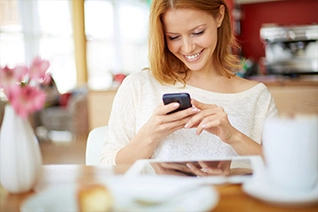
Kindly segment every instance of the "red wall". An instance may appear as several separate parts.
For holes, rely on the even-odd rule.
[[[262,24],[269,23],[275,23],[281,25],[297,25],[310,24],[314,23],[318,24],[318,0],[284,0],[286,1],[268,2],[261,3],[247,4],[241,5],[241,10],[243,14],[241,21],[241,34],[237,37],[242,46],[243,54],[246,58],[250,58],[257,62],[258,62],[259,58],[265,56],[264,46],[260,38],[260,29]]]
[[[225,2],[228,7],[231,12],[234,7],[234,0],[225,0]]]
[[[232,12],[235,6],[235,5],[234,1],[236,0],[224,0],[229,10],[230,14],[232,14]],[[232,17],[232,21],[233,23],[233,19]]]

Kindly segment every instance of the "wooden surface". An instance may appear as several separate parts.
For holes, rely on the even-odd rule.
[[[296,77],[284,76],[279,75],[265,76],[254,76],[249,79],[251,79],[257,81],[262,82],[267,86],[291,86],[295,87],[302,86],[318,86],[318,74],[314,75],[305,75]]]
[[[274,99],[279,112],[292,114],[295,113],[314,113],[318,114],[318,86],[310,86],[306,85],[302,86],[281,86],[275,85],[277,86],[271,85],[273,86],[267,86],[272,95]]]
[[[318,204],[314,205],[305,207],[293,207],[274,205],[258,200],[249,196],[242,191],[241,185],[229,185],[225,186],[216,187],[219,194],[221,198],[220,201],[215,209],[210,211],[217,212],[229,212],[233,211],[238,212],[314,212],[318,212]]]
[[[264,83],[268,88],[272,95],[274,99],[279,112],[284,113],[314,113],[318,114],[318,75],[306,75],[295,78],[285,77],[281,76],[277,76],[259,77],[254,79]]]
[[[114,97],[116,93],[116,90],[108,90],[104,91],[91,91],[89,92],[88,101],[89,121],[89,129],[91,130],[97,127],[102,126],[107,124],[110,114]]]
[[[94,182],[97,178],[104,177],[115,174],[123,174],[129,167],[115,167],[112,169],[101,166],[92,167],[94,166],[74,165],[45,165],[43,168],[43,177],[35,189],[42,190],[49,186],[57,186],[63,184],[76,182],[77,183]],[[272,212],[305,211],[311,212],[318,211],[318,205],[307,207],[294,208],[275,206],[255,199],[245,194],[242,190],[240,185],[237,184],[233,185],[221,185],[215,187],[219,195],[220,199],[215,209],[210,210],[215,212],[242,211]],[[34,191],[23,194],[10,194],[1,187],[0,188],[0,212],[15,212],[19,211],[20,205],[29,197],[35,193]]]

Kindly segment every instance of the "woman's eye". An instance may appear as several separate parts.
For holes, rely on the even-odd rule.
[[[180,37],[178,36],[173,36],[175,37],[168,36],[169,40],[171,40],[171,41],[176,39]]]
[[[206,30],[201,30],[203,31],[193,33],[193,35],[198,36],[198,35],[202,35],[205,31]]]

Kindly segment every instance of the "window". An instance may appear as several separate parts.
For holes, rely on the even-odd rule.
[[[59,1],[51,0],[31,0],[27,1],[23,0],[0,0],[0,7],[0,65],[3,66],[7,65],[12,66],[19,63],[30,63],[33,58],[38,55],[45,59],[49,60],[51,64],[50,71],[56,81],[59,90],[62,94],[76,86],[76,72],[75,65],[72,26],[70,5],[70,1],[64,0]]]
[[[18,4],[17,0],[5,1],[0,1],[0,59],[0,65],[2,66],[7,65],[12,66],[16,64],[16,63],[20,63],[24,62],[24,37],[22,32],[22,28],[19,15],[18,8],[17,4]]]
[[[88,82],[90,89],[108,89],[112,84],[112,76],[119,73],[129,74],[140,70],[148,66],[147,46],[149,5],[145,1],[137,0],[106,0],[102,1],[92,0],[85,0],[85,27],[87,42],[87,58],[89,82]]]
[[[39,22],[41,36],[40,41],[39,47],[39,52],[42,57],[50,59],[51,64],[52,72],[56,81],[59,90],[65,92],[75,87],[77,82],[76,81],[76,73],[74,49],[73,31],[71,15],[71,6],[70,8],[71,1],[64,0],[60,1],[52,0],[38,0]]]
[[[76,86],[76,74],[71,6],[72,0],[0,0],[0,65],[14,65],[18,63],[30,63],[33,58],[38,55],[50,61],[51,65],[49,70],[52,74],[61,93],[66,92]],[[108,89],[112,84],[113,75],[118,73],[129,74],[140,70],[148,66],[147,45],[148,20],[150,0],[85,0],[85,26],[87,46],[88,86],[92,89]]]

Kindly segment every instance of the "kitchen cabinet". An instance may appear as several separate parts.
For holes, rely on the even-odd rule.
[[[286,85],[284,86],[268,86],[269,90],[272,94],[275,100],[279,112],[288,113],[314,113],[318,114],[318,86],[290,86]]]
[[[268,88],[272,95],[275,101],[277,107],[280,113],[290,113],[288,114],[297,113],[314,113],[318,114],[318,76],[313,76],[309,77],[306,77],[306,79],[280,79],[272,81],[263,82]]]
[[[89,121],[89,130],[93,130],[92,129],[100,126],[107,125],[109,118],[112,106],[113,100],[115,96],[116,92],[116,90],[100,90],[94,91],[96,90],[90,90],[88,96],[88,101]]]

